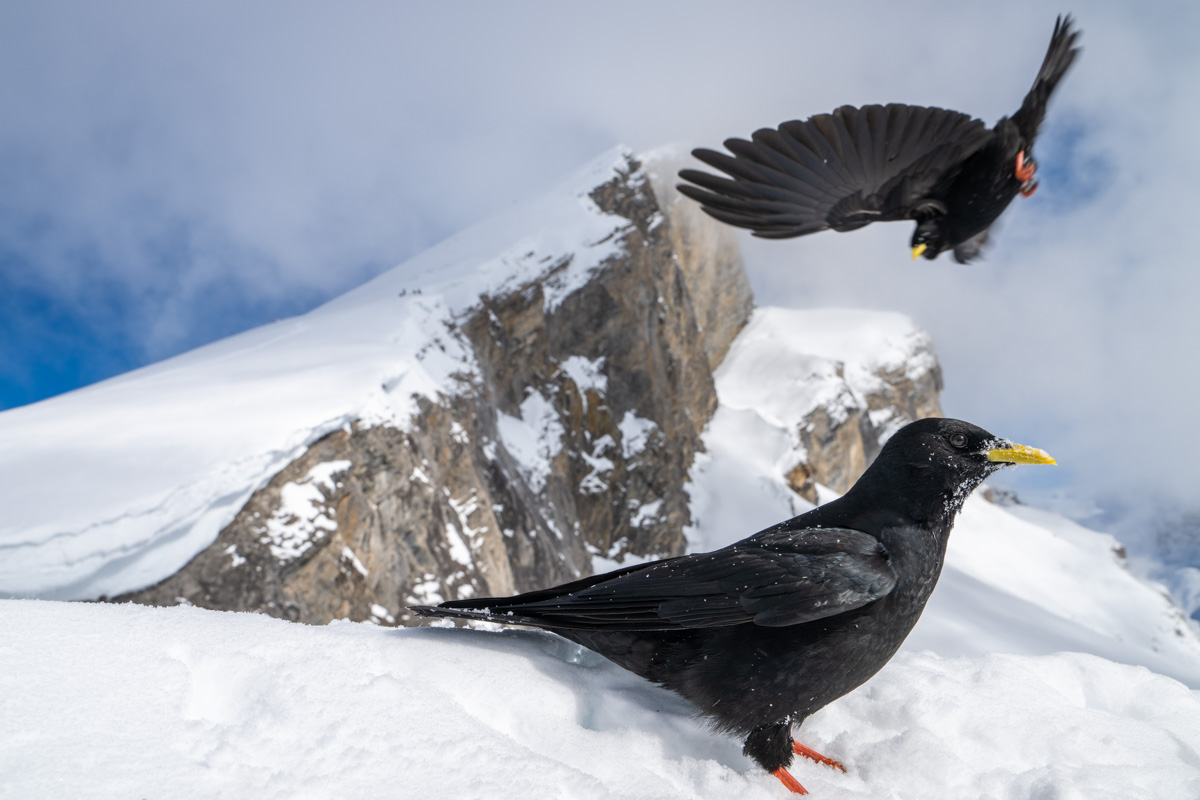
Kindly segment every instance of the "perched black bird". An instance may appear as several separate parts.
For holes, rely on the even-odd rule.
[[[971,424],[955,420],[928,418],[913,423],[896,432],[856,484],[841,498],[719,550],[628,567],[548,589],[505,598],[478,598],[413,608],[421,615],[455,617],[533,626],[553,631],[690,700],[720,729],[746,737],[744,751],[796,793],[807,793],[786,769],[796,753],[841,769],[841,765],[794,742],[790,731],[812,713],[862,684],[888,662],[918,619],[940,573],[952,524],[966,497],[988,476],[1008,463],[1056,463],[1043,451],[1005,441]]]
[[[691,169],[680,170],[680,177],[694,185],[682,184],[677,188],[717,220],[748,229],[763,238],[790,238],[823,230],[850,231],[878,221],[916,220],[917,227],[912,238],[913,256],[931,259],[951,247],[959,264],[977,256],[993,223],[1018,193],[1028,197],[1036,188],[1032,150],[1051,94],[1079,52],[1070,16],[1058,18],[1043,65],[1019,110],[990,129],[980,120],[955,111],[899,104],[842,107],[833,112],[755,132],[751,141],[730,138],[723,143],[733,156],[707,149],[694,149],[693,156],[732,177],[726,178]]]

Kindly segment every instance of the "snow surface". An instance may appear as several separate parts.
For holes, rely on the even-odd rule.
[[[625,219],[600,212],[587,193],[625,167],[628,151],[619,147],[603,155],[543,198],[478,224],[312,312],[238,335],[168,360],[50,400],[0,413],[0,597],[92,598],[141,588],[171,575],[210,543],[256,490],[318,438],[356,420],[403,425],[415,409],[414,395],[434,397],[455,387],[455,374],[472,374],[475,368],[469,349],[445,325],[478,301],[481,294],[506,292],[546,275],[545,303],[551,308],[588,280],[593,271],[618,252]]]
[[[565,432],[554,405],[537,391],[531,389],[520,406],[520,417],[514,417],[502,412],[497,415],[498,433],[508,451],[517,463],[524,478],[535,493],[544,487],[552,469],[551,460],[562,450],[562,439]]]
[[[645,450],[651,436],[658,427],[653,421],[639,417],[632,411],[626,411],[618,427],[622,436],[621,444],[623,457],[628,460],[635,457]]]
[[[539,632],[454,629],[390,629],[345,622],[315,628],[253,614],[7,599],[0,606],[0,790],[2,798],[325,798],[657,798],[778,799],[787,795],[775,779],[748,763],[735,740],[708,732],[684,701],[561,639]],[[902,654],[864,687],[809,719],[802,740],[846,764],[848,775],[807,762],[792,770],[817,798],[1192,798],[1200,796],[1200,694],[1161,674],[1080,654],[959,658],[912,652]]]
[[[753,409],[753,417],[774,428],[790,429],[793,433],[787,450],[771,455],[771,465],[759,464],[769,474],[784,472],[806,457],[796,432],[802,421],[818,408],[823,408],[833,423],[844,421],[851,410],[867,408],[866,396],[887,388],[880,372],[918,380],[937,365],[930,339],[907,317],[899,313],[833,309],[810,310],[759,307],[732,345],[716,376],[721,407],[730,410]],[[873,421],[884,431],[884,438],[908,420],[897,418],[890,409],[883,409]],[[753,429],[755,423],[747,419],[743,424]],[[745,435],[755,436],[754,431],[744,430]]]

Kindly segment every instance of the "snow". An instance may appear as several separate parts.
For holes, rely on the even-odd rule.
[[[369,575],[369,571],[350,547],[344,546],[342,550],[342,558],[350,563],[353,568],[364,578]]]
[[[237,545],[230,545],[225,551],[226,554],[230,555],[231,559],[231,566],[235,568],[247,562],[247,559],[237,554]]]
[[[775,308],[764,314],[762,324],[766,330],[791,337],[801,344],[805,353],[842,362],[846,365],[847,381],[866,392],[879,384],[878,371],[901,372],[914,381],[937,364],[931,341],[926,333],[914,325],[910,318],[900,313],[847,309],[814,309],[796,310]]]
[[[441,583],[437,575],[430,573],[426,573],[421,581],[414,584],[412,593],[405,601],[411,605],[435,605],[446,600],[438,591]]]
[[[747,762],[736,740],[707,731],[684,701],[563,640],[540,632],[441,628],[397,630],[344,622],[316,628],[256,615],[195,609],[0,600],[0,797],[34,800],[59,797],[124,798],[488,797],[497,800],[537,797],[777,800],[787,795],[775,779]],[[865,686],[813,716],[804,726],[802,741],[846,764],[848,774],[799,761],[792,771],[817,798],[1084,797],[1179,798],[1200,796],[1200,693],[1151,671],[1081,654],[960,658],[907,652]]]
[[[480,296],[517,289],[549,273],[545,304],[558,304],[619,250],[626,219],[601,213],[587,193],[625,168],[628,151],[615,147],[540,199],[478,224],[308,314],[267,325],[134,372],[50,400],[0,413],[0,506],[0,597],[89,598],[138,589],[171,575],[211,542],[258,488],[323,435],[353,423],[404,425],[416,408],[414,396],[436,397],[476,371],[470,349],[447,325],[480,301]]]
[[[658,428],[653,421],[639,417],[633,411],[626,411],[618,425],[622,438],[622,453],[624,458],[628,460],[633,458],[644,450],[652,433]]]
[[[716,378],[724,384],[719,394],[723,405],[736,409],[752,408],[770,424],[793,428],[815,408],[825,408],[832,422],[844,422],[850,409],[867,409],[866,396],[883,391],[887,386],[880,373],[902,376],[916,382],[937,365],[930,338],[907,317],[899,313],[838,309],[803,309],[757,308],[747,326],[735,341]],[[872,422],[884,430],[884,438],[908,420],[897,418],[889,407],[872,412]],[[803,450],[794,450],[793,464],[802,458]]]
[[[578,388],[583,395],[589,388],[601,393],[607,392],[607,376],[602,372],[605,359],[603,357],[591,360],[579,355],[572,355],[562,362],[561,366]]]
[[[520,407],[520,417],[515,417],[502,413],[498,414],[497,426],[499,435],[506,448],[517,462],[522,474],[534,492],[540,492],[552,471],[552,459],[561,451],[564,432],[554,405],[537,391],[531,389]]]
[[[699,455],[692,474],[702,478],[690,488],[693,515],[702,522],[686,531],[695,550],[715,549],[813,507],[789,488],[783,476],[807,455],[798,434],[812,412],[822,408],[832,421],[844,421],[851,410],[867,408],[865,395],[881,391],[884,384],[878,373],[901,373],[916,381],[936,365],[931,342],[912,320],[898,313],[854,310],[810,310],[758,307],[714,374],[719,406],[705,433],[706,453]]]
[[[609,487],[609,477],[615,465],[611,459],[597,453],[603,453],[617,446],[610,435],[606,434],[592,442],[592,453],[580,452],[582,458],[589,467],[589,473],[580,481],[579,490],[584,494],[599,494],[607,491]]]
[[[470,549],[463,540],[458,531],[452,523],[447,523],[445,532],[448,549],[448,553],[453,560],[464,566],[470,567],[472,564],[472,558]]]
[[[455,512],[459,520],[461,529],[470,539],[482,534],[489,530],[484,524],[476,528],[471,527],[470,519],[480,507],[476,489],[472,488],[466,497],[459,499],[449,498],[448,503]]]
[[[662,500],[658,500],[647,503],[638,505],[631,516],[630,523],[631,527],[635,528],[639,528],[658,517],[662,506]]]
[[[280,491],[280,506],[266,522],[261,530],[263,543],[268,544],[273,556],[280,561],[289,561],[299,557],[328,533],[336,530],[336,522],[324,513],[325,494],[322,489],[334,490],[333,475],[351,468],[351,462],[346,459],[317,464],[300,481],[283,484]]]
[[[381,605],[377,604],[372,604],[371,609],[372,619],[379,622],[385,622],[389,624],[394,624],[395,620],[388,610],[388,609]]]

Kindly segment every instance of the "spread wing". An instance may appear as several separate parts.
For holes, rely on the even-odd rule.
[[[674,630],[752,624],[778,628],[828,617],[863,606],[889,593],[897,581],[884,548],[874,536],[848,529],[830,528],[767,532],[712,553],[685,556],[630,568],[549,589],[508,598],[485,598],[444,603],[436,607],[416,607],[417,612],[437,616],[457,616],[559,629],[610,630]]]
[[[693,156],[731,177],[722,177],[691,169],[680,170],[680,192],[701,203],[708,214],[726,223],[750,229],[763,238],[789,238],[828,229],[847,232],[874,222],[908,219],[924,203],[936,198],[937,190],[957,174],[963,161],[986,143],[991,134],[983,122],[959,112],[893,103],[886,106],[842,107],[833,112],[755,132],[751,141],[731,138],[724,143],[733,156],[704,148],[693,151]]]
[[[1012,117],[1023,138],[1031,145],[1037,136],[1051,95],[1076,58],[1081,49],[1076,43],[1080,35],[1080,31],[1072,30],[1073,19],[1068,15],[1058,17],[1043,63],[1031,88],[1024,99],[1021,107]]]

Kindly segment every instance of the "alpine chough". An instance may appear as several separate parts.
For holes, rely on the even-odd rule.
[[[744,752],[796,793],[807,793],[787,770],[795,753],[841,769],[841,765],[793,741],[791,731],[809,715],[863,683],[888,663],[916,622],[941,572],[951,526],[966,497],[993,472],[1010,463],[1056,463],[1043,451],[1005,441],[972,424],[951,419],[931,418],[914,422],[896,432],[855,485],[840,498],[719,550],[632,566],[547,589],[504,598],[465,599],[412,609],[422,615],[462,618],[532,626],[553,631],[690,700],[719,729],[745,737]]]
[[[1070,16],[1058,18],[1042,67],[1018,111],[988,129],[983,121],[956,111],[900,104],[840,107],[833,112],[755,132],[751,141],[733,138],[723,144],[733,155],[702,148],[692,151],[698,160],[731,176],[723,177],[692,169],[681,169],[679,191],[702,204],[703,210],[720,221],[752,230],[755,236],[777,239],[795,237],[829,229],[845,233],[877,221],[915,220],[917,225],[911,240],[913,257],[933,258],[951,248],[958,263],[966,263],[979,254],[991,226],[1017,194],[1031,195],[1037,187],[1032,149],[1050,96],[1079,51]]]

